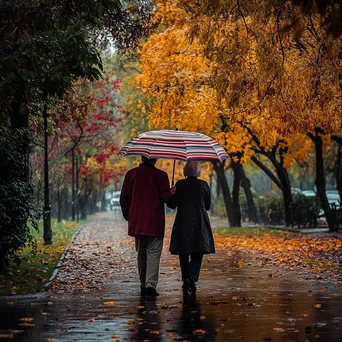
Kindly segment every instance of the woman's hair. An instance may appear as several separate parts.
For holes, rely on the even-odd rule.
[[[199,177],[201,174],[201,169],[200,162],[198,161],[187,161],[184,167],[183,168],[183,173],[185,177]]]

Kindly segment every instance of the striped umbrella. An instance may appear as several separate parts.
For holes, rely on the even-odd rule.
[[[143,133],[129,142],[119,150],[119,154],[126,156],[131,155],[140,155],[150,159],[155,158],[161,158],[187,161],[191,160],[202,161],[222,161],[230,158],[229,156],[222,146],[209,136],[196,132],[172,130],[158,130]],[[173,185],[174,171],[173,169],[172,183]]]

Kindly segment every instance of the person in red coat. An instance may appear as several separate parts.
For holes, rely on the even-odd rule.
[[[128,223],[128,235],[135,237],[135,246],[137,253],[138,270],[139,274],[141,291],[149,295],[154,296],[158,295],[156,289],[158,281],[160,256],[162,251],[165,228],[165,212],[164,203],[169,200],[175,192],[175,187],[170,188],[169,180],[167,173],[155,167],[156,159],[148,159],[142,156],[142,162],[139,166],[128,171],[125,177],[121,192],[120,201],[123,216]]]

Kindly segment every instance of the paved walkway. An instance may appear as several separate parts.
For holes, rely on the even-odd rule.
[[[140,297],[133,240],[126,235],[127,226],[119,213],[98,214],[94,221],[83,228],[78,236],[51,286],[42,298],[0,302],[0,340],[33,341],[239,341],[340,341],[342,333],[342,286],[327,280],[307,280],[314,277],[264,266],[251,255],[219,250],[216,254],[205,257],[196,300],[184,302],[182,295],[178,259],[168,253],[168,239],[166,239],[161,264],[160,282],[158,288],[160,295],[156,300],[147,300]]]

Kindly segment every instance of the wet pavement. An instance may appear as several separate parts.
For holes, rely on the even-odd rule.
[[[127,226],[118,213],[98,214],[92,223],[84,227],[76,239],[49,290],[37,298],[0,300],[0,340],[35,341],[228,341],[342,341],[342,285],[330,279],[316,279],[296,271],[288,271],[264,265],[251,254],[220,250],[214,255],[205,255],[196,298],[183,298],[177,257],[168,254],[168,239],[165,239],[164,252],[162,257],[158,290],[161,295],[154,300],[141,297],[135,265],[135,253],[132,240],[126,236]]]

